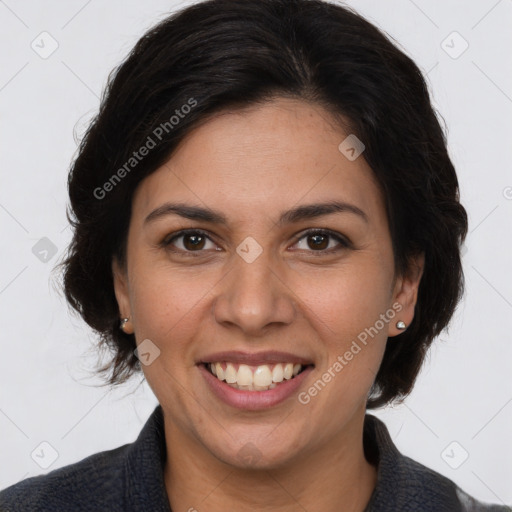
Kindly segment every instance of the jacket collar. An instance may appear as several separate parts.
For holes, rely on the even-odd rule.
[[[364,422],[363,435],[365,455],[370,462],[377,466],[377,483],[369,502],[364,512],[392,512],[406,510],[426,512],[457,512],[462,510],[456,491],[457,487],[452,481],[406,456],[402,455],[393,442],[386,426],[380,419],[373,415],[366,413]]]
[[[129,502],[127,509],[132,510],[154,512],[172,512],[169,503],[164,481],[163,470],[166,458],[166,449],[163,412],[161,405],[158,405],[150,416],[140,433],[136,441],[130,447],[125,463],[126,485],[126,494]]]
[[[429,512],[457,511],[461,509],[455,490],[455,483],[400,453],[394,444],[384,423],[374,415],[366,414],[364,419],[363,440],[365,455],[370,462],[377,466],[377,482],[376,487],[364,512],[410,510]],[[125,462],[126,486],[126,494],[133,510],[145,510],[153,512],[171,512],[163,476],[163,470],[166,458],[166,451],[163,412],[159,404],[150,416],[135,442],[130,446]]]

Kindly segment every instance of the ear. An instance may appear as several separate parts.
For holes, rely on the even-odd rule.
[[[131,307],[130,303],[127,273],[126,269],[121,266],[115,256],[112,261],[112,271],[114,288],[115,294],[119,309],[120,314],[120,318],[131,318],[125,325],[123,330],[128,334],[132,333]]]
[[[407,271],[404,275],[397,278],[394,288],[393,295],[393,304],[398,303],[402,308],[395,317],[395,322],[390,325],[388,337],[393,337],[405,331],[396,328],[396,322],[403,321],[408,326],[412,323],[418,292],[420,282],[423,274],[425,258],[423,253],[411,258]]]

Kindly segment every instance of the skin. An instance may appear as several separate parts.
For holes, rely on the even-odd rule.
[[[322,107],[297,100],[278,98],[255,107],[218,114],[199,126],[184,139],[169,161],[141,182],[134,195],[128,242],[126,269],[113,260],[115,290],[121,317],[130,317],[125,332],[134,332],[138,344],[148,337],[160,350],[160,356],[142,370],[163,409],[168,457],[163,473],[172,510],[245,511],[256,510],[363,511],[376,484],[376,469],[364,458],[362,433],[367,395],[381,362],[387,341],[400,333],[396,321],[412,322],[424,259],[414,260],[406,276],[396,276],[390,235],[383,198],[363,155],[350,162],[337,148],[347,135]],[[307,404],[300,404],[296,394],[276,406],[260,411],[243,411],[224,404],[211,392],[195,362],[211,351],[240,350],[251,352],[282,350],[310,358],[316,366],[298,392],[306,391],[348,350],[357,335],[374,324],[394,304],[403,309]],[[331,200],[345,201],[365,211],[368,221],[346,211],[280,226],[276,225],[281,212],[298,206]],[[169,200],[218,210],[229,219],[226,226],[169,215],[144,226],[145,216]],[[196,250],[188,237],[181,237],[166,248],[159,244],[184,227],[202,229],[210,235]],[[250,235],[264,250],[254,262],[248,264],[235,250]],[[320,249],[304,231],[311,228],[329,229],[351,240],[348,248],[325,234]],[[244,461],[238,453],[245,446],[259,456]]]

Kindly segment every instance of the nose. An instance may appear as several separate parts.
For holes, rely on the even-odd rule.
[[[296,314],[295,302],[293,298],[293,292],[286,283],[285,272],[279,270],[280,267],[270,260],[265,251],[257,259],[249,263],[237,255],[233,259],[233,266],[218,285],[218,295],[214,300],[213,311],[216,322],[228,326],[235,326],[248,336],[256,337],[264,335],[273,324],[283,326],[291,324]]]

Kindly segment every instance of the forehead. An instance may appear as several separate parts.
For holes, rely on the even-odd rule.
[[[297,204],[328,200],[342,200],[355,204],[371,216],[383,215],[384,209],[381,193],[371,170],[362,156],[353,161],[346,158],[338,147],[348,136],[323,107],[291,99],[280,99],[243,110],[227,111],[216,115],[201,124],[184,138],[167,163],[143,180],[137,189],[134,198],[134,214],[145,215],[165,202],[178,200],[222,210],[238,219],[263,212],[269,214]]]

